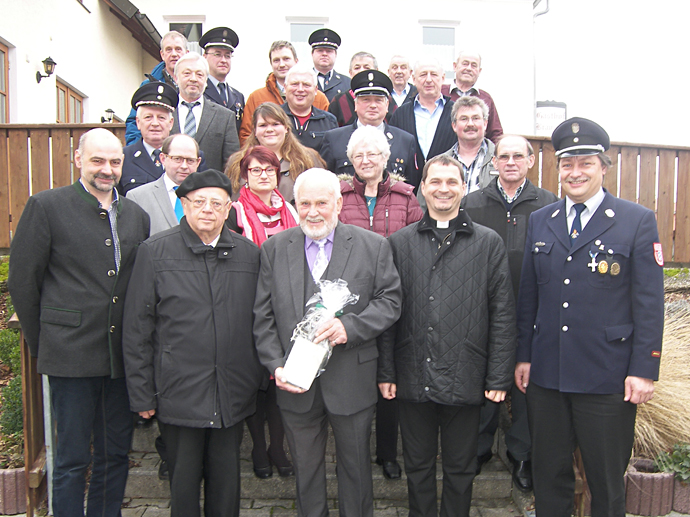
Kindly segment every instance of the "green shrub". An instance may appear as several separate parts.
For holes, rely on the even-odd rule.
[[[18,375],[22,372],[21,371],[20,334],[18,330],[10,329],[0,330],[0,361],[4,364],[8,366],[13,374]]]
[[[677,479],[685,482],[690,481],[690,444],[686,443],[679,443],[674,445],[672,452],[663,452],[658,455],[655,461],[655,466],[659,471],[664,472],[673,473]]]
[[[0,282],[2,282],[7,281],[8,277],[9,267],[9,262],[8,257],[3,257],[0,262]]]
[[[2,428],[2,434],[6,436],[22,434],[23,430],[23,413],[22,392],[21,375],[16,375],[7,386],[2,389],[2,411],[0,414],[0,425]]]

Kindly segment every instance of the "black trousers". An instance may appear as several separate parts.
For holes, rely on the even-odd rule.
[[[633,446],[636,411],[636,405],[623,401],[623,394],[600,395],[592,394],[566,393],[540,387],[532,382],[527,388],[527,402],[532,442],[532,466],[536,511],[538,517],[570,517],[573,509],[574,487],[573,454],[575,447],[579,445],[592,498],[592,517],[625,517],[625,495],[624,476]]]
[[[383,461],[396,461],[397,457],[398,427],[398,404],[396,399],[388,400],[383,398],[379,390],[376,408],[376,456]]]
[[[531,459],[531,445],[525,395],[513,385],[511,392],[511,410],[512,416],[511,425],[505,434],[506,447],[516,461],[526,461]],[[494,441],[494,436],[499,423],[500,404],[486,400],[481,410],[478,443],[478,457],[491,451]]]
[[[194,428],[163,424],[160,429],[167,448],[171,495],[171,517],[200,517],[200,489],[202,478],[204,481],[204,516],[209,517],[235,517],[239,516],[240,498],[240,474],[239,451],[243,430],[243,422],[227,428]]]
[[[473,481],[477,464],[477,437],[479,425],[480,406],[453,406],[438,404],[434,402],[413,403],[400,400],[399,405],[400,425],[403,444],[403,454],[408,482],[409,510],[409,517],[437,517],[436,463],[439,428],[441,436],[441,453],[443,473],[443,486],[440,516],[445,517],[455,516],[468,517],[470,511]]]

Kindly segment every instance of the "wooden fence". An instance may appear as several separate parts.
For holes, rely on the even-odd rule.
[[[655,211],[666,264],[686,265],[690,263],[690,148],[614,142],[608,153],[614,163],[606,176],[604,186],[616,196],[639,203]],[[70,184],[79,174],[73,166],[73,151],[83,133],[94,127],[108,127],[124,142],[124,124],[41,124],[37,125],[19,124],[0,124],[0,249],[9,248],[12,235],[28,197],[35,192]],[[534,148],[537,159],[528,177],[535,183],[559,195],[558,178],[553,148],[548,137],[528,137]]]

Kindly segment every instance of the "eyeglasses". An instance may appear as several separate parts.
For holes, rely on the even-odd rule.
[[[199,198],[191,199],[185,196],[185,197],[192,205],[194,209],[199,210],[203,209],[208,204],[216,212],[220,212],[229,204],[230,200],[226,201],[222,201],[217,199],[208,200],[204,198]]]
[[[517,153],[512,155],[504,154],[497,156],[497,160],[501,163],[504,164],[509,162],[511,158],[516,164],[519,163],[523,162],[526,158],[527,157],[523,154]]]
[[[198,163],[199,159],[200,158],[191,158],[179,156],[165,155],[167,159],[168,159],[172,161],[174,163],[178,165],[183,164],[181,163],[186,162],[188,166],[192,166]]]
[[[232,53],[228,52],[227,53],[213,52],[207,52],[207,55],[209,55],[214,57],[218,59],[223,59],[230,60],[232,57]]]
[[[248,169],[249,174],[255,177],[260,177],[264,172],[270,177],[277,175],[277,168],[271,166],[263,168],[259,167],[256,167]]]
[[[360,162],[365,158],[369,161],[372,161],[377,158],[383,155],[382,154],[381,152],[375,153],[368,152],[366,153],[362,153],[354,155],[352,158],[353,161]]]

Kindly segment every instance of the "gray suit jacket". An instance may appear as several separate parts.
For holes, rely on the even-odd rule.
[[[376,338],[399,318],[401,307],[401,285],[388,241],[375,233],[350,225],[338,223],[335,232],[332,255],[325,277],[329,280],[342,279],[347,281],[350,291],[360,297],[356,304],[347,306],[340,318],[348,337],[347,343],[335,346],[326,370],[320,377],[320,384],[327,409],[333,414],[351,415],[375,404],[377,399],[376,373],[378,352]],[[261,266],[254,309],[254,335],[260,361],[272,373],[284,364],[286,356],[291,347],[291,335],[305,313],[305,268],[304,234],[299,226],[281,232],[267,240],[261,247]],[[305,393],[293,394],[278,389],[278,406],[299,413],[307,412],[312,406],[314,394],[312,389]]]
[[[162,231],[178,225],[179,223],[176,216],[167,191],[163,175],[157,180],[132,190],[128,193],[127,198],[135,202],[148,213],[151,223],[150,235],[153,235]]]
[[[240,149],[235,114],[223,106],[204,100],[201,118],[195,138],[201,150],[205,153],[206,169],[214,169],[222,172],[229,157]],[[177,109],[174,113],[174,122],[171,134],[181,133]]]

